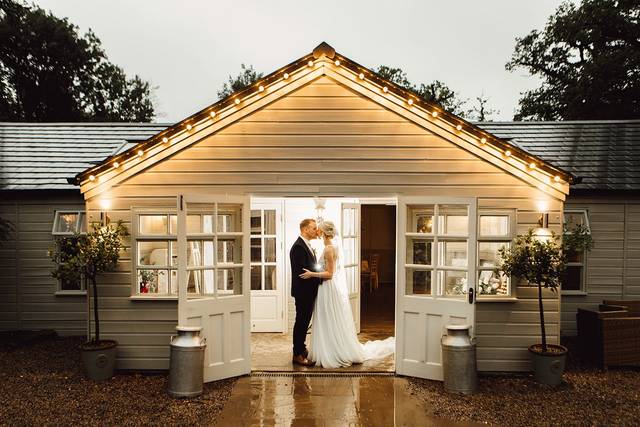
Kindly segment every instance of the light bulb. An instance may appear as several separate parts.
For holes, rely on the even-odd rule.
[[[286,80],[289,78],[289,74],[288,73],[284,73],[283,77],[285,81]]]
[[[383,87],[383,92],[387,93],[388,91],[388,87],[386,86]]]
[[[335,62],[336,67],[337,66],[340,66],[340,62],[341,63],[339,59],[338,58]]]
[[[186,127],[187,131],[191,131],[193,127],[191,124],[187,124]]]
[[[533,162],[532,161],[529,165],[529,168],[533,170],[534,169],[536,168],[536,164]]]
[[[94,175],[90,175],[89,178],[90,181],[94,181],[95,180],[95,176]]]
[[[239,105],[240,104],[240,100],[237,98],[236,97],[234,101],[236,105]]]
[[[408,99],[407,103],[409,104],[407,105],[411,105],[409,106],[413,105],[413,101],[414,103],[413,99]]]
[[[259,92],[263,92],[264,90],[264,86],[262,85],[261,84],[258,88]]]
[[[113,166],[115,169],[119,168],[120,165],[119,162],[115,161],[114,163],[113,161]]]
[[[482,137],[484,138],[481,138],[480,142],[483,144],[486,144],[487,141],[486,138]]]
[[[506,150],[504,153],[505,156],[507,157],[511,156],[511,152],[510,150]]]
[[[138,156],[141,157],[144,155],[144,151],[141,149],[137,151]]]
[[[309,60],[307,65],[310,67],[313,67],[314,64],[313,61]]]
[[[360,73],[359,76],[359,77],[362,81],[365,77],[364,73]]]
[[[559,175],[556,175],[554,178],[555,182],[560,182],[561,179]]]
[[[163,143],[168,143],[168,141],[169,141],[167,137],[163,137],[162,140]]]
[[[216,113],[215,111],[211,111],[210,113],[210,117],[213,118],[215,118],[216,114]]]
[[[437,111],[433,111],[431,114],[434,118],[438,116],[438,112]]]
[[[458,124],[456,127],[457,130],[460,131],[462,130],[462,125]]]

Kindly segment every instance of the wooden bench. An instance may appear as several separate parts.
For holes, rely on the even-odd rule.
[[[640,366],[640,313],[634,310],[640,308],[640,301],[622,301],[606,300],[604,304],[600,305],[598,311],[579,308],[576,315],[578,331],[578,343],[580,351],[583,357],[592,361],[604,368],[611,366]]]

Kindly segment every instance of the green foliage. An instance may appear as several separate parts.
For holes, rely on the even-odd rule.
[[[534,30],[524,37],[516,39],[516,46],[511,59],[506,65],[507,71],[522,68],[544,80],[540,88],[523,93],[519,102],[520,108],[514,119],[521,120],[631,119],[640,118],[640,8],[637,0],[584,0],[578,6],[571,2],[564,2],[549,19],[543,31]]]
[[[593,240],[589,228],[583,224],[579,224],[570,229],[565,228],[563,232],[563,250],[567,255],[582,252],[589,252],[593,247]]]
[[[96,278],[101,274],[115,270],[123,247],[122,239],[129,235],[128,231],[121,220],[114,224],[103,226],[99,224],[92,224],[91,231],[85,234],[75,234],[71,236],[58,236],[50,252],[50,256],[56,266],[51,275],[59,280],[73,282],[83,279],[91,282],[93,291],[94,307],[95,340],[100,341],[100,333],[98,313],[98,299]]]
[[[402,69],[381,65],[375,71],[379,76],[415,93],[419,97],[428,102],[439,104],[445,110],[451,113],[467,119],[485,121],[490,119],[492,115],[498,113],[498,111],[487,106],[488,99],[482,95],[475,98],[473,103],[468,99],[461,98],[459,94],[451,89],[443,82],[436,80],[428,84],[422,83],[418,85],[411,83],[406,74]]]
[[[146,122],[151,121],[154,115],[150,84],[139,77],[128,78],[123,69],[109,62],[98,38],[90,31],[83,36],[78,33],[78,28],[67,20],[58,18],[35,5],[30,5],[14,0],[0,0],[0,120],[7,121],[129,121]]]
[[[15,228],[12,222],[6,219],[2,218],[0,218],[0,244],[5,241],[9,240],[9,239]]]
[[[221,100],[236,92],[244,89],[251,85],[263,77],[263,73],[256,72],[252,65],[245,66],[245,64],[241,64],[241,72],[235,77],[229,75],[227,83],[224,83],[222,89],[217,92],[218,96]]]

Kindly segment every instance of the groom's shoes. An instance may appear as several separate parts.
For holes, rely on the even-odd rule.
[[[312,366],[313,363],[308,360],[305,356],[301,355],[297,355],[293,357],[292,362],[292,363],[297,364],[304,366]]]

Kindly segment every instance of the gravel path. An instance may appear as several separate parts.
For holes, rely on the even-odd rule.
[[[205,384],[203,396],[189,400],[175,399],[166,394],[167,374],[146,375],[137,373],[119,374],[104,383],[95,383],[83,377],[78,346],[83,340],[75,338],[50,338],[40,342],[24,345],[0,344],[0,425],[165,425],[211,425],[229,397],[234,381],[228,380]]]
[[[531,375],[479,376],[479,393],[469,396],[465,396],[445,393],[441,382],[416,379],[410,379],[410,388],[412,393],[425,400],[433,407],[435,416],[447,418],[456,421],[466,421],[505,426],[640,426],[640,369],[612,369],[604,371],[570,358],[564,377],[564,383],[556,389],[537,384]]]

